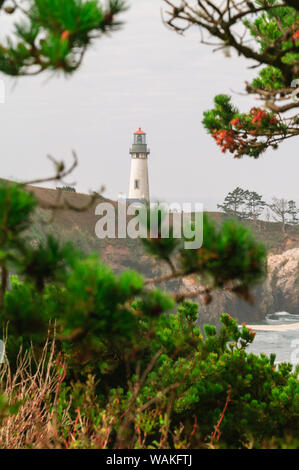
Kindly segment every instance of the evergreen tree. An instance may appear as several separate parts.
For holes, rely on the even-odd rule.
[[[67,74],[73,73],[81,64],[86,51],[93,43],[95,39],[118,28],[121,23],[116,19],[121,12],[125,10],[125,3],[121,0],[109,0],[105,6],[96,0],[29,0],[25,2],[18,0],[13,1],[3,0],[0,3],[0,13],[13,15],[15,19],[13,33],[7,39],[0,42],[0,71],[6,74],[14,76],[27,75],[35,75],[47,71],[62,71]]]
[[[299,135],[299,120],[298,113],[299,101],[295,89],[298,85],[299,4],[297,0],[242,0],[236,3],[229,0],[221,2],[206,0],[198,1],[195,9],[192,1],[186,0],[179,5],[173,0],[163,0],[168,5],[164,21],[175,31],[183,33],[195,24],[200,30],[202,42],[210,44],[210,39],[206,40],[204,33],[214,36],[218,42],[217,50],[222,49],[226,52],[233,48],[238,54],[253,62],[253,67],[261,67],[256,77],[246,84],[246,93],[257,96],[263,103],[262,107],[252,107],[248,112],[241,112],[231,102],[231,97],[224,94],[217,95],[214,100],[214,108],[204,113],[203,124],[223,152],[230,151],[236,159],[246,155],[257,159],[268,147],[275,149],[282,141]],[[291,110],[292,114],[287,113]]]
[[[58,190],[59,190],[71,192],[76,192],[76,189],[72,186],[71,186],[65,185],[67,186],[57,187],[55,188]]]
[[[247,218],[253,220],[256,224],[256,222],[261,215],[266,205],[266,204],[265,200],[264,202],[261,195],[254,191],[246,191],[245,198],[246,210],[246,214]]]
[[[212,297],[214,290],[220,287],[250,301],[249,289],[263,278],[265,273],[265,249],[255,241],[248,230],[230,220],[217,228],[211,220],[204,218],[203,233],[204,244],[200,249],[192,250],[184,248],[184,240],[156,238],[144,239],[146,250],[174,267],[172,258],[179,253],[178,263],[167,279],[173,279],[193,274],[209,280],[208,284],[199,284],[196,292],[183,292],[168,293],[154,287],[163,280],[159,279],[144,280],[137,272],[127,271],[117,276],[94,255],[88,256],[78,252],[69,244],[63,245],[51,236],[35,247],[23,233],[29,226],[36,203],[35,196],[20,184],[0,182],[0,205],[2,292],[0,309],[1,327],[5,329],[9,325],[6,350],[12,368],[18,368],[20,347],[37,356],[48,335],[56,339],[55,350],[59,357],[64,357],[66,372],[64,376],[65,386],[60,387],[60,411],[80,409],[88,423],[89,433],[94,433],[102,422],[104,410],[113,407],[113,436],[111,446],[125,448],[135,439],[137,426],[144,433],[151,431],[146,439],[147,445],[151,445],[162,426],[158,416],[168,410],[168,443],[173,446],[172,436],[181,421],[187,422],[184,437],[191,443],[188,428],[194,422],[194,414],[201,414],[201,423],[193,445],[210,441],[213,428],[225,403],[227,391],[234,406],[228,411],[222,427],[224,445],[231,447],[246,447],[250,432],[259,443],[262,436],[281,436],[281,431],[275,431],[281,418],[289,426],[296,418],[293,412],[284,412],[281,408],[285,387],[290,387],[294,377],[287,365],[283,371],[274,371],[274,358],[264,360],[251,355],[247,356],[244,349],[254,339],[254,333],[244,326],[240,330],[228,314],[222,316],[223,327],[218,336],[214,327],[206,326],[203,333],[197,328],[198,305],[184,299],[197,295],[205,302]],[[89,391],[90,376],[94,382],[92,405],[97,407],[98,415],[82,405],[82,397]],[[264,422],[262,434],[255,423],[264,406],[270,406],[272,411]],[[291,407],[296,395],[297,381],[292,392],[288,392],[287,404]],[[277,389],[278,395],[274,406],[268,390]],[[22,280],[11,277],[9,290],[7,280],[10,272],[18,273]],[[163,221],[162,216],[159,221],[160,231]],[[53,399],[59,393],[54,388]],[[169,315],[174,308],[178,313]],[[52,395],[48,390],[48,401]]]
[[[239,187],[237,187],[225,197],[223,204],[218,204],[217,207],[223,211],[227,215],[238,218],[242,218],[246,217],[246,213],[244,209],[244,205],[246,204],[246,191]]]

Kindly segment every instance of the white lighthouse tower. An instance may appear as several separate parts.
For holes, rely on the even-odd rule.
[[[134,134],[134,138],[132,146],[130,149],[131,159],[131,171],[130,176],[129,195],[129,199],[134,200],[144,200],[149,202],[149,192],[148,171],[148,167],[147,162],[150,151],[147,146],[146,139],[146,135],[140,127]]]

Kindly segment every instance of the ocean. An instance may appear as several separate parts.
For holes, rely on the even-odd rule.
[[[247,349],[248,352],[252,352],[256,354],[264,353],[270,356],[271,352],[276,354],[276,362],[289,362],[295,365],[299,364],[299,317],[285,312],[278,312],[267,316],[264,323],[252,325],[246,325],[253,329],[256,333],[256,336],[253,342]]]

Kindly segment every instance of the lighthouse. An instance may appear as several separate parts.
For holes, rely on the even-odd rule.
[[[149,193],[148,170],[148,156],[150,152],[146,142],[146,135],[140,127],[134,134],[132,147],[130,148],[131,162],[130,182],[129,187],[129,199],[134,200],[144,200],[149,202]]]

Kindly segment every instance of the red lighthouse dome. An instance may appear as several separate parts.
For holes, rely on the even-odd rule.
[[[134,135],[142,134],[143,135],[146,133],[142,131],[141,127],[139,127],[138,131],[135,132]]]

